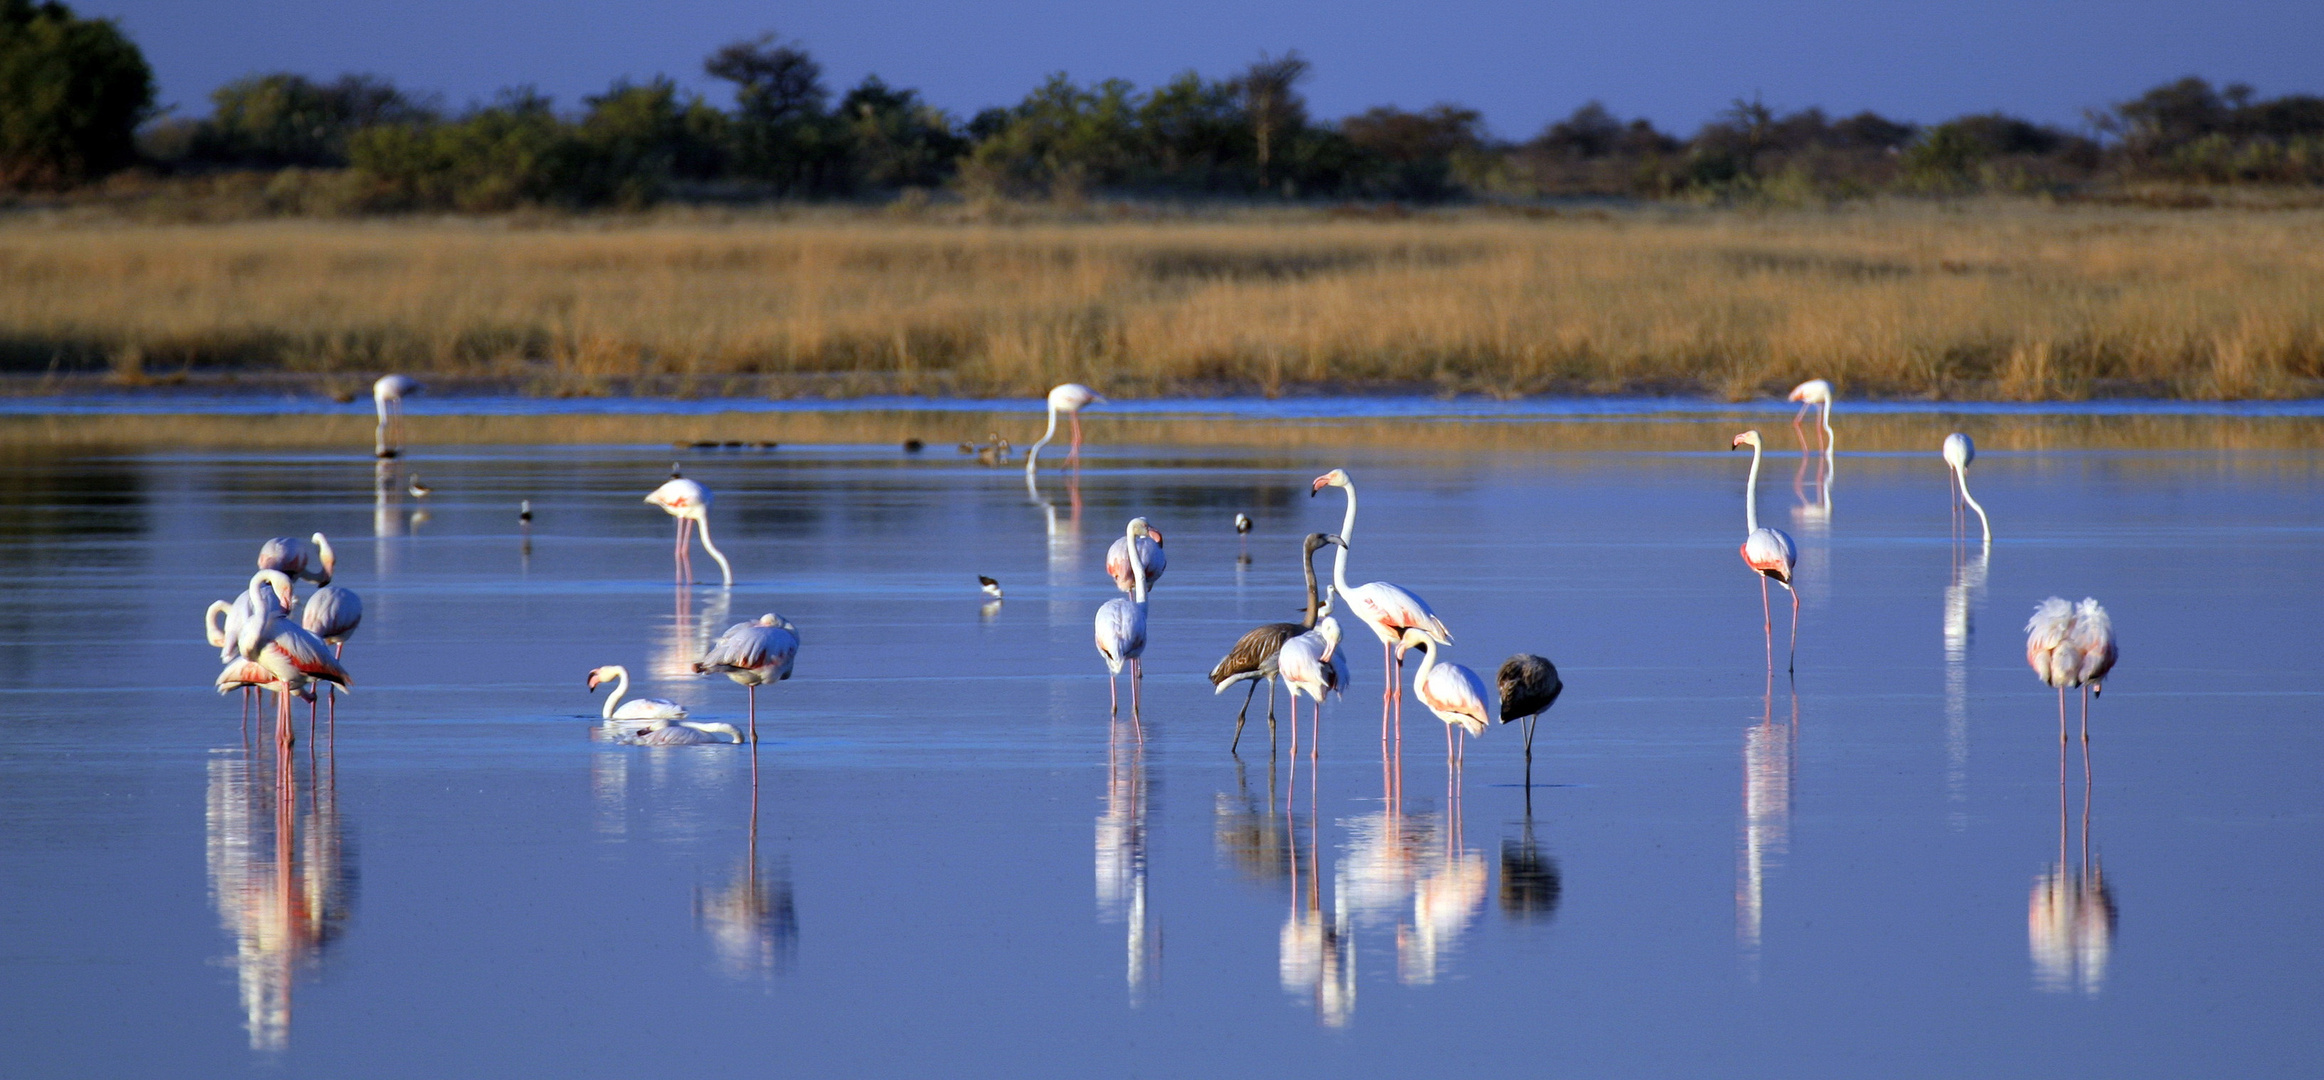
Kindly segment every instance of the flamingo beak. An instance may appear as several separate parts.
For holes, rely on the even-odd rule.
[[[1323,487],[1328,485],[1328,477],[1318,477],[1311,483],[1311,497],[1320,492]]]

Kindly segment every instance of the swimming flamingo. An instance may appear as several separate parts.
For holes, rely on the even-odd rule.
[[[1126,593],[1132,591],[1132,580],[1129,564],[1130,552],[1134,546],[1144,570],[1147,588],[1155,586],[1167,568],[1167,558],[1164,550],[1162,533],[1148,526],[1145,535],[1134,538],[1126,537],[1115,540],[1108,550],[1104,566],[1119,590]]]
[[[263,544],[256,563],[260,569],[280,571],[294,580],[305,579],[321,586],[330,584],[335,566],[335,553],[325,535],[316,531],[308,542],[294,537],[274,537]]]
[[[1316,625],[1321,602],[1312,558],[1316,551],[1327,544],[1337,542],[1337,538],[1324,533],[1311,533],[1304,539],[1302,566],[1308,592],[1305,619],[1299,623],[1279,622],[1265,624],[1246,633],[1214,667],[1209,677],[1217,694],[1238,683],[1250,683],[1245,704],[1238,713],[1235,735],[1230,745],[1230,754],[1238,744],[1249,706],[1260,680],[1265,680],[1270,690],[1269,721],[1272,747],[1275,727],[1273,694],[1277,668],[1277,654],[1284,642]]]
[[[657,746],[672,746],[727,743],[740,744],[744,742],[744,735],[731,724],[716,722],[706,723],[682,722],[659,717],[647,721],[635,732],[626,737],[636,745]]]
[[[731,566],[713,543],[706,516],[711,502],[711,493],[698,482],[681,477],[674,466],[671,478],[643,500],[657,506],[678,520],[675,552],[676,572],[681,583],[692,583],[689,541],[693,528],[699,524],[703,547],[721,567],[724,585],[732,586]]]
[[[1377,581],[1351,588],[1345,572],[1357,507],[1354,483],[1342,469],[1335,469],[1311,483],[1311,498],[1327,485],[1345,490],[1347,501],[1334,568],[1336,595],[1347,603],[1352,614],[1375,633],[1383,645],[1384,696],[1383,743],[1388,742],[1388,707],[1396,705],[1397,741],[1400,747],[1401,657],[1393,648],[1407,629],[1421,629],[1440,645],[1452,644],[1452,634],[1423,599],[1396,585]]]
[[[1497,681],[1500,699],[1500,720],[1504,725],[1514,720],[1523,720],[1527,783],[1530,787],[1531,747],[1538,716],[1548,710],[1562,693],[1563,685],[1554,664],[1547,659],[1536,655],[1520,653],[1510,657],[1498,670]]]
[[[1772,652],[1772,621],[1766,581],[1772,579],[1792,593],[1793,612],[1790,665],[1786,671],[1796,670],[1796,643],[1798,612],[1798,595],[1792,581],[1797,559],[1796,545],[1787,534],[1778,529],[1759,527],[1756,514],[1756,483],[1761,461],[1761,437],[1755,429],[1735,436],[1731,449],[1749,445],[1754,454],[1747,484],[1746,509],[1747,538],[1741,549],[1743,559],[1750,568],[1762,576],[1763,608],[1770,661]]]
[[[1118,714],[1118,677],[1125,663],[1130,665],[1133,681],[1133,721],[1138,721],[1140,683],[1142,679],[1142,654],[1146,644],[1148,593],[1143,559],[1131,564],[1132,599],[1115,598],[1107,601],[1098,609],[1094,622],[1095,645],[1109,670],[1109,698],[1111,710]],[[1143,538],[1152,531],[1141,516],[1131,520],[1126,527],[1125,540]],[[1137,729],[1142,743],[1142,725]]]
[[[1950,470],[1950,477],[1954,482],[1952,486],[1957,497],[1953,505],[1957,515],[1962,500],[1980,517],[1984,543],[1989,545],[1991,540],[1989,521],[1981,506],[1969,495],[1966,485],[1966,469],[1975,457],[1974,443],[1965,433],[1953,433],[1943,441],[1942,455]]]
[[[1082,434],[1078,416],[1080,410],[1089,405],[1107,403],[1105,399],[1086,386],[1074,382],[1055,386],[1047,395],[1048,425],[1043,437],[1030,448],[1026,461],[1026,470],[1029,475],[1036,470],[1038,454],[1053,438],[1056,432],[1058,413],[1063,412],[1069,416],[1071,424],[1071,441],[1068,463],[1078,465],[1078,453],[1082,443]]]
[[[2065,689],[2083,689],[2081,731],[2087,770],[2088,756],[2087,710],[2091,695],[2102,695],[2102,680],[2119,657],[2108,614],[2092,597],[2075,605],[2053,595],[2040,603],[2028,624],[2027,662],[2045,683],[2059,690],[2059,728],[2062,747],[2066,740]],[[2064,766],[2061,758],[2061,783]]]
[[[359,626],[362,616],[361,598],[353,591],[340,586],[330,585],[319,589],[310,596],[301,613],[301,626],[332,646],[334,658],[342,657],[344,644]],[[335,733],[335,691],[330,698],[331,717]]]
[[[1333,663],[1343,633],[1336,619],[1324,615],[1315,627],[1284,642],[1277,655],[1278,668],[1289,693],[1292,733],[1292,753],[1295,760],[1298,748],[1297,697],[1303,691],[1312,698],[1310,756],[1314,761],[1320,745],[1320,707],[1327,692],[1344,690],[1346,685],[1341,669]]]
[[[384,459],[400,456],[403,431],[403,417],[402,400],[407,395],[419,392],[423,388],[414,379],[398,374],[389,374],[375,381],[373,391],[378,421],[375,437],[375,456]]]
[[[749,691],[749,741],[754,745],[758,741],[755,729],[755,692],[758,686],[791,678],[800,642],[795,627],[780,616],[770,613],[751,623],[738,623],[728,629],[693,668],[696,673],[723,673]]]
[[[674,721],[685,719],[690,714],[684,707],[665,699],[643,698],[623,700],[629,688],[629,673],[623,665],[609,665],[592,669],[587,676],[587,687],[592,693],[604,682],[617,680],[617,685],[602,709],[601,718],[608,726],[632,735],[644,732],[644,723],[657,720]]]
[[[1795,416],[1793,424],[1804,454],[1809,448],[1800,424],[1811,408],[1821,407],[1822,452],[1828,457],[1832,450],[1830,416],[1834,396],[1832,384],[1826,380],[1818,378],[1801,383],[1790,392],[1787,401],[1801,402],[1801,408]]]
[[[1398,643],[1399,651],[1417,648],[1423,650],[1423,659],[1413,681],[1415,696],[1446,724],[1449,768],[1457,767],[1465,753],[1465,743],[1456,744],[1453,728],[1458,725],[1470,738],[1480,737],[1486,732],[1489,718],[1484,681],[1473,670],[1456,663],[1438,663],[1436,654],[1438,647],[1424,628],[1415,627],[1405,630]]]

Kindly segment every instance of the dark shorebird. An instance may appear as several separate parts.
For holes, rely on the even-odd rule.
[[[996,599],[1002,598],[1003,594],[1000,584],[994,578],[980,574],[978,578],[982,591],[986,594]]]
[[[1267,680],[1270,696],[1269,718],[1271,747],[1275,737],[1274,679],[1277,675],[1277,656],[1284,643],[1316,625],[1321,605],[1318,582],[1312,561],[1316,552],[1326,545],[1339,541],[1337,537],[1321,533],[1311,533],[1304,539],[1302,565],[1306,581],[1307,599],[1304,621],[1299,623],[1282,622],[1265,624],[1245,633],[1208,675],[1217,694],[1237,683],[1249,682],[1245,705],[1238,713],[1236,730],[1229,753],[1239,746],[1239,735],[1246,721],[1248,707],[1261,680]]]
[[[1234,530],[1239,535],[1247,535],[1253,527],[1253,522],[1247,515],[1238,512],[1234,518]]]
[[[1521,653],[1512,656],[1501,665],[1497,677],[1500,700],[1500,721],[1503,725],[1516,720],[1523,720],[1526,784],[1529,791],[1532,756],[1531,749],[1538,716],[1552,706],[1564,689],[1554,663],[1537,655]]]

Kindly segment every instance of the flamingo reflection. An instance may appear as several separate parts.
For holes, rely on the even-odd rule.
[[[1771,677],[1763,699],[1764,711],[1760,723],[1747,730],[1743,750],[1743,800],[1736,892],[1738,942],[1755,978],[1760,953],[1766,873],[1788,851],[1788,828],[1793,796],[1794,756],[1798,723],[1798,697],[1795,689],[1791,693],[1791,718],[1780,726],[1773,721]]]
[[[2058,859],[2037,876],[2029,899],[2028,934],[2036,988],[2047,992],[2097,994],[2103,987],[2117,919],[2117,909],[2091,841],[2091,779],[2086,771],[2081,823],[2080,865],[2070,861],[2067,788],[2063,778],[2065,747],[2061,742]]]
[[[1283,861],[1290,883],[1290,909],[1278,938],[1278,975],[1284,992],[1311,999],[1320,1023],[1328,1027],[1345,1027],[1352,1017],[1356,1000],[1356,964],[1355,939],[1344,890],[1335,890],[1335,907],[1327,920],[1322,909],[1320,891],[1321,872],[1313,778],[1311,774],[1309,810],[1303,851],[1300,830],[1294,820],[1283,831]],[[1293,760],[1293,778],[1296,783],[1297,761]]]
[[[1987,579],[1990,548],[1983,548],[1971,556],[1956,544],[1953,553],[1952,578],[1944,593],[1943,625],[1948,798],[1955,803],[1964,801],[1968,753],[1967,678],[1968,649],[1973,629],[1972,608],[1983,596]],[[1964,820],[1956,818],[1955,828],[1963,827]]]
[[[236,951],[229,961],[236,970],[250,1048],[278,1052],[288,1048],[296,978],[319,967],[329,946],[344,934],[350,919],[357,882],[355,851],[338,810],[328,757],[302,782],[297,773],[298,752],[286,749],[255,758],[247,745],[239,751],[218,753],[209,761],[206,810],[207,860],[211,899]]]
[[[762,870],[759,858],[759,778],[755,756],[751,766],[750,807],[746,856],[730,881],[719,887],[696,891],[695,910],[696,924],[708,934],[720,969],[731,978],[742,980],[766,977],[788,970],[796,957],[798,925],[791,883],[785,873]]]
[[[1095,830],[1095,880],[1098,915],[1101,923],[1126,923],[1126,979],[1131,1005],[1142,1004],[1146,989],[1158,978],[1161,955],[1161,933],[1148,907],[1148,850],[1147,821],[1149,790],[1140,743],[1125,745],[1117,724],[1110,738],[1105,812],[1097,818]]]
[[[1446,806],[1437,833],[1440,843],[1429,850],[1413,886],[1412,920],[1397,930],[1399,980],[1409,985],[1426,985],[1435,983],[1446,955],[1457,948],[1461,937],[1483,909],[1489,885],[1489,869],[1481,853],[1465,844],[1465,817],[1457,773],[1448,776]]]
[[[1267,788],[1264,800],[1254,797],[1247,776],[1247,768],[1238,755],[1235,759],[1236,793],[1219,792],[1215,797],[1213,824],[1214,846],[1221,859],[1255,882],[1273,884],[1282,878],[1286,870],[1281,854],[1286,842],[1283,836],[1289,825],[1276,803],[1277,767],[1275,755],[1269,755],[1267,767]]]

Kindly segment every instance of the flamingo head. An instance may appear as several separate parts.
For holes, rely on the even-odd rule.
[[[1159,545],[1159,536],[1142,516],[1133,519],[1127,524],[1126,535],[1132,541],[1142,537],[1152,539]]]
[[[587,687],[593,693],[596,688],[603,683],[613,681],[626,672],[620,666],[604,666],[589,670],[587,678]]]
[[[1163,546],[1165,542],[1162,534],[1156,529],[1149,524],[1145,530],[1145,535],[1155,543],[1158,547]]]
[[[1330,544],[1339,542],[1339,538],[1334,535],[1317,532],[1308,534],[1303,541],[1303,552],[1311,558],[1315,552]]]
[[[1434,647],[1434,643],[1428,631],[1420,627],[1407,627],[1396,642],[1396,655],[1400,662],[1406,653],[1413,648],[1430,649]]]
[[[1327,615],[1320,617],[1315,629],[1325,642],[1325,647],[1320,658],[1328,663],[1342,640],[1342,631],[1336,619]]]
[[[1731,449],[1740,448],[1747,446],[1755,448],[1761,447],[1761,438],[1757,430],[1748,430],[1735,436],[1731,445]]]
[[[785,618],[775,613],[762,614],[754,623],[759,626],[780,628],[789,631],[795,631],[795,627]]]
[[[279,611],[287,614],[293,607],[293,593],[291,579],[281,571],[269,569],[263,569],[254,574],[251,585],[254,590],[263,584],[272,588]]]
[[[335,553],[326,536],[320,532],[315,532],[310,539],[318,551],[322,575],[318,584],[328,585],[335,571]]]
[[[1344,470],[1335,468],[1328,473],[1315,479],[1311,485],[1311,497],[1319,492],[1326,486],[1345,488],[1351,487],[1351,482]]]

